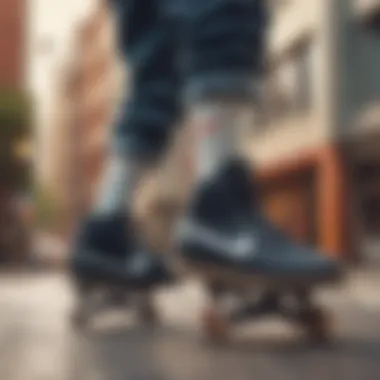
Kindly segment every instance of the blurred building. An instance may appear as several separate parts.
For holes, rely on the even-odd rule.
[[[39,190],[35,199],[38,210],[39,223],[50,230],[60,230],[65,224],[69,211],[66,195],[67,191],[66,180],[70,175],[66,165],[62,165],[62,158],[67,156],[68,146],[65,139],[70,130],[68,127],[71,116],[70,106],[64,90],[70,68],[76,60],[75,51],[75,41],[78,30],[85,17],[96,7],[97,0],[83,0],[79,1],[71,0],[30,0],[25,1],[23,25],[23,35],[25,42],[22,48],[22,65],[24,72],[24,83],[32,99],[33,113],[33,137],[31,142],[32,150],[31,156],[33,160],[32,175]]]
[[[55,134],[58,127],[62,122],[63,112],[58,111],[62,108],[56,104],[60,101],[60,93],[68,67],[74,59],[74,42],[79,25],[96,4],[95,0],[84,0],[80,1],[70,0],[28,0],[26,10],[26,21],[24,21],[26,44],[24,57],[25,79],[33,99],[34,113],[35,141],[34,157],[35,161],[35,173],[37,181],[43,186],[55,193],[56,171],[56,153],[53,143],[56,139]]]
[[[24,63],[26,42],[25,25],[27,13],[27,2],[23,0],[0,0],[0,141],[0,265],[9,264],[24,263],[29,255],[29,233],[25,227],[23,216],[18,207],[20,203],[15,196],[21,182],[25,183],[26,174],[20,164],[21,152],[20,130],[27,131],[28,121],[24,117],[26,95],[25,90],[25,67]]]
[[[35,109],[35,174],[37,182],[59,206],[62,220],[67,218],[67,226],[72,225],[88,206],[94,193],[95,185],[103,165],[107,147],[108,133],[119,94],[116,84],[121,88],[122,80],[114,44],[113,17],[105,0],[64,0],[30,0],[27,8],[25,69],[27,83],[33,97]]]
[[[364,247],[374,228],[380,239],[379,221],[380,171],[379,149],[370,149],[379,144],[376,130],[380,128],[378,106],[380,91],[380,1],[348,0],[290,0],[272,2],[272,25],[269,35],[269,57],[264,100],[259,109],[257,120],[251,131],[249,153],[257,163],[263,186],[262,191],[269,214],[297,238],[317,244],[328,252],[350,259],[358,259],[365,255]]]
[[[60,140],[65,149],[61,150],[60,158],[61,172],[67,174],[62,178],[65,182],[62,187],[68,200],[77,212],[82,213],[90,206],[96,194],[97,187],[106,159],[109,142],[110,130],[123,86],[124,72],[118,58],[115,45],[114,21],[113,14],[106,2],[99,1],[94,9],[87,16],[78,31],[75,43],[75,59],[69,67],[65,77],[65,84],[62,89],[62,94],[65,99],[65,106],[67,118],[63,132],[65,136]]]
[[[26,5],[26,0],[0,0],[0,81],[0,88],[19,88],[23,86],[25,75],[24,71],[25,37]]]
[[[380,254],[380,111],[380,0],[357,0],[352,2],[351,6],[343,3],[341,7],[341,12],[345,30],[341,33],[342,47],[341,69],[339,79],[341,84],[339,96],[340,101],[339,108],[341,131],[347,168],[349,188],[348,198],[351,209],[350,228],[349,233],[352,237],[355,248],[363,258],[379,262]]]

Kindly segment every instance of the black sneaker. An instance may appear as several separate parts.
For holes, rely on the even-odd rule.
[[[72,271],[77,278],[98,282],[123,285],[140,288],[153,286],[165,283],[172,279],[171,275],[161,256],[153,254],[147,250],[141,249],[136,240],[130,221],[126,214],[121,213],[110,216],[92,216],[85,221],[77,239],[72,259]]]
[[[325,255],[313,249],[297,244],[272,225],[263,214],[259,208],[257,191],[253,182],[253,173],[245,162],[237,159],[230,162],[215,175],[199,185],[195,193],[186,217],[179,228],[178,245],[184,259],[191,264],[208,269],[228,271],[232,274],[246,274],[278,282],[303,284],[307,285],[336,279],[340,277],[341,269],[338,263]]]

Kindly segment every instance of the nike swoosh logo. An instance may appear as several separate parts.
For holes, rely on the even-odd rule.
[[[253,232],[250,234],[246,234],[233,238],[229,238],[207,227],[200,225],[195,225],[189,222],[184,222],[179,225],[179,232],[177,236],[181,239],[194,241],[200,244],[215,250],[224,256],[244,259],[257,253],[259,248],[259,239],[254,236]]]
[[[146,255],[142,254],[138,254],[137,256],[127,260],[126,264],[128,269],[133,273],[141,273],[146,272],[149,267],[151,263],[149,259]]]

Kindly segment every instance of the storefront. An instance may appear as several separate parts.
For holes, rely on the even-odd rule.
[[[351,234],[354,238],[354,243],[358,253],[358,258],[361,262],[374,263],[380,263],[380,148],[380,133],[376,132],[367,134],[361,137],[357,137],[346,147],[347,155],[347,165],[349,166],[351,189],[350,197],[351,217]]]
[[[264,167],[259,170],[261,181],[261,192],[267,213],[271,219],[295,238],[300,241],[312,244],[333,256],[338,256],[347,260],[351,259],[354,254],[353,244],[348,233],[350,227],[347,203],[349,187],[346,171],[346,167],[341,149],[335,146],[326,146],[299,154],[293,158],[285,159],[279,164]]]

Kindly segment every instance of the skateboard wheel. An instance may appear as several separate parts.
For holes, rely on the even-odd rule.
[[[229,334],[229,321],[225,316],[218,312],[214,309],[210,308],[205,310],[202,316],[202,324],[203,332],[206,338],[210,341],[217,344],[224,343],[228,340]]]
[[[331,326],[331,317],[326,311],[319,309],[308,311],[304,317],[304,324],[306,325],[308,337],[314,342],[321,342],[319,343],[327,342],[331,339],[332,335]]]
[[[157,324],[158,320],[159,320],[156,308],[155,307],[152,302],[143,302],[138,308],[138,316],[140,321],[145,325],[151,326]]]

